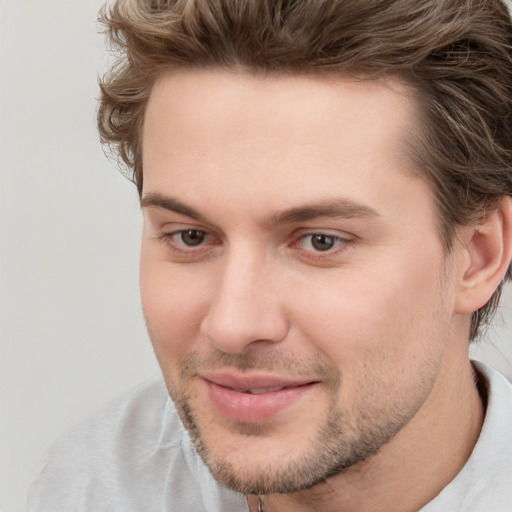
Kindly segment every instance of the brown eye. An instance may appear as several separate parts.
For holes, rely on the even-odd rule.
[[[180,232],[180,237],[183,244],[187,246],[194,247],[200,245],[204,240],[206,236],[206,232],[199,230],[185,230]]]
[[[331,249],[336,245],[337,237],[332,236],[324,234],[314,234],[310,236],[310,241],[311,245],[315,250],[320,251],[327,251]]]

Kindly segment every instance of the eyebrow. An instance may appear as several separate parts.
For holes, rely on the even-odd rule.
[[[308,204],[275,212],[271,215],[269,224],[273,226],[298,222],[302,222],[324,217],[347,218],[360,218],[379,217],[378,211],[369,206],[360,204],[348,199],[342,198],[329,199],[316,203]],[[165,196],[156,192],[152,192],[147,194],[141,198],[141,208],[154,207],[158,207],[178,213],[199,221],[206,221],[205,217],[195,209],[170,196]]]
[[[326,200],[317,203],[309,204],[281,211],[276,212],[272,215],[270,223],[273,225],[302,222],[324,217],[347,218],[360,218],[379,217],[378,212],[369,206],[360,204],[348,199],[342,198]]]
[[[153,207],[157,207],[172,211],[186,216],[196,220],[203,221],[207,220],[196,210],[174,198],[157,193],[148,193],[142,197],[140,203],[142,208]]]

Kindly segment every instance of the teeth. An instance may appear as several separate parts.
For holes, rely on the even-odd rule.
[[[231,388],[235,391],[241,393],[258,395],[259,394],[270,393],[279,391],[286,388],[284,387],[286,386],[275,386],[277,387],[255,388]]]
[[[246,392],[252,394],[261,394],[275,392],[280,390],[284,388],[282,387],[273,387],[269,388],[252,388],[245,391]]]

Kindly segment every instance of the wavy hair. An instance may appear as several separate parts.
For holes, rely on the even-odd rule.
[[[142,161],[142,134],[145,108],[154,82],[161,73],[172,69],[213,67],[242,69],[250,73],[360,73],[376,79],[388,75],[397,75],[412,86],[423,115],[410,139],[411,153],[416,167],[432,186],[435,195],[442,239],[447,250],[452,248],[458,226],[477,223],[490,213],[504,196],[512,196],[512,25],[506,5],[500,0],[119,0],[103,8],[99,15],[111,46],[117,52],[118,60],[100,81],[101,95],[98,116],[98,125],[102,142],[116,154],[141,194],[144,176]],[[476,338],[481,326],[488,323],[497,306],[501,290],[501,285],[488,303],[472,315],[470,339]],[[512,278],[510,265],[505,279]]]

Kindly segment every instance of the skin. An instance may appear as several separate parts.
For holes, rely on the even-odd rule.
[[[151,339],[168,388],[205,461],[219,481],[242,492],[261,494],[266,511],[416,511],[433,498],[457,474],[471,453],[483,421],[483,409],[468,356],[469,302],[461,299],[463,283],[471,268],[470,230],[462,230],[456,248],[447,256],[440,238],[431,187],[413,173],[403,143],[418,114],[409,90],[397,81],[383,82],[289,76],[260,77],[220,70],[195,70],[163,75],[154,86],[146,111],[143,145],[144,185],[142,199],[144,222],[141,263],[141,286],[144,311]],[[269,375],[316,382],[292,404],[265,421],[241,422],[224,417],[212,403],[203,376],[209,372],[225,371],[247,376]],[[255,497],[248,500],[256,511]]]

